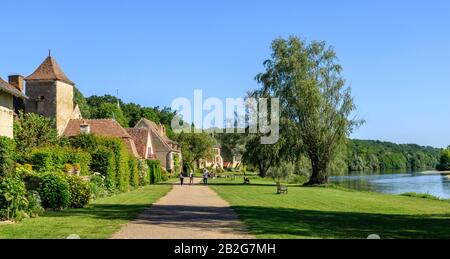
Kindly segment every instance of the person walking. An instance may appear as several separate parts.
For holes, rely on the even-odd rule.
[[[204,169],[203,178],[203,182],[206,186],[208,183],[209,173],[207,169]]]
[[[190,180],[190,185],[194,184],[194,173],[195,172],[191,171],[189,176]]]
[[[184,181],[185,175],[184,177],[184,172],[181,172],[180,175],[180,182],[182,187],[184,185]]]

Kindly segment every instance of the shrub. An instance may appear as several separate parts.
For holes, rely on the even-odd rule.
[[[139,176],[138,161],[137,159],[131,156],[130,155],[128,163],[129,161],[130,177],[130,183],[132,187],[138,187],[139,185]]]
[[[139,179],[139,185],[142,186],[146,186],[150,183],[149,172],[149,168],[147,162],[144,160],[140,159],[141,160],[138,160]]]
[[[15,162],[14,158],[15,150],[15,144],[13,140],[6,137],[0,137],[0,177],[9,177],[14,176],[15,168]]]
[[[21,212],[26,208],[28,204],[26,197],[26,192],[25,185],[19,178],[13,177],[5,177],[0,179],[0,209],[3,210],[2,217],[8,220],[14,219],[18,221],[24,218],[25,215]]]
[[[71,176],[67,175],[65,178],[69,186],[70,194],[71,198],[70,203],[70,207],[73,208],[82,208],[88,205],[91,195],[91,189],[89,183],[82,179],[81,177],[73,175]]]
[[[56,147],[50,148],[45,148],[34,150],[31,155],[31,162],[33,166],[37,172],[63,172],[66,170],[65,165],[70,164],[74,165],[79,164],[81,171],[83,175],[88,175],[90,170],[91,158],[90,154],[81,150],[77,149],[66,148]]]
[[[70,206],[71,202],[71,194],[69,185],[62,175],[54,173],[46,173],[42,175],[40,192],[43,208],[60,209],[64,209]]]
[[[147,160],[149,171],[149,179],[151,184],[154,184],[162,181],[162,175],[160,161],[156,160]]]
[[[110,195],[110,191],[108,189],[106,185],[106,178],[103,176],[98,174],[94,174],[91,178],[90,185],[91,194],[91,198],[95,200],[96,199],[109,196]]]
[[[100,147],[92,153],[92,158],[91,171],[99,173],[105,178],[105,184],[108,190],[112,192],[116,189],[116,165],[114,153],[106,147]]]
[[[27,195],[28,205],[28,206],[26,210],[27,213],[30,217],[35,218],[43,214],[45,210],[44,209],[42,206],[42,204],[40,196],[38,192],[36,191],[29,191]]]
[[[54,127],[54,122],[50,119],[44,117],[33,113],[23,114],[22,111],[19,115],[19,120],[15,121],[14,126],[14,137],[17,146],[18,160],[24,160],[28,158],[32,150],[37,148],[53,146],[59,144],[58,132]]]
[[[101,138],[98,143],[110,149],[114,153],[115,163],[116,174],[115,185],[118,190],[122,192],[128,191],[130,176],[130,172],[128,162],[129,154],[124,142],[119,139],[113,138]]]

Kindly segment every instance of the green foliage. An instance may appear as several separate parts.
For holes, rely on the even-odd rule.
[[[337,57],[332,47],[328,47],[324,42],[315,42],[308,43],[296,37],[291,37],[287,39],[277,39],[272,44],[272,57],[263,63],[267,71],[256,76],[258,83],[262,85],[261,89],[252,93],[252,97],[277,97],[280,101],[280,110],[281,136],[285,141],[286,147],[282,153],[284,160],[297,159],[291,155],[306,154],[311,161],[312,171],[309,183],[310,185],[327,183],[330,164],[335,160],[341,147],[352,130],[363,122],[350,119],[350,116],[355,109],[350,90],[341,74],[343,69],[337,62]]]
[[[81,92],[80,92],[78,88],[74,87],[74,104],[79,106],[79,108],[83,118],[89,119],[90,117],[90,111],[89,106],[86,99]]]
[[[110,195],[110,192],[107,186],[106,182],[106,178],[104,176],[97,174],[95,174],[91,177],[90,184],[91,198],[94,200],[101,198],[106,197]]]
[[[42,204],[40,196],[38,192],[36,191],[28,191],[27,195],[28,205],[26,209],[26,213],[32,218],[35,218],[41,215],[45,212],[45,210],[42,206]]]
[[[148,167],[149,171],[149,180],[151,184],[154,184],[162,181],[163,179],[163,175],[162,173],[160,161],[156,160],[147,160]]]
[[[132,187],[139,187],[139,180],[140,176],[139,175],[138,160],[132,156],[130,155],[128,160],[130,173],[130,183]]]
[[[249,139],[245,146],[246,150],[243,155],[243,159],[246,163],[254,165],[258,168],[260,177],[266,177],[268,172],[272,166],[276,166],[280,163],[282,156],[282,146],[283,140],[279,140],[279,142],[273,145],[262,145],[260,136],[254,136]]]
[[[22,162],[27,158],[29,158],[29,155],[33,149],[44,147],[48,147],[57,145],[60,141],[58,134],[54,126],[54,122],[51,120],[42,116],[32,113],[25,114],[21,113],[19,115],[19,120],[14,122],[14,138],[16,142],[16,146],[17,156],[18,162]]]
[[[175,174],[180,174],[181,172],[181,165],[180,156],[177,154],[173,154],[174,167],[173,172]]]
[[[88,175],[90,171],[91,158],[90,154],[79,149],[68,148],[54,147],[49,148],[43,148],[35,150],[31,153],[31,157],[30,161],[33,165],[33,168],[38,172],[63,172],[66,170],[65,165],[70,164],[74,166],[79,166],[83,175]]]
[[[209,134],[205,133],[199,133],[201,134],[193,133],[187,133],[181,132],[175,136],[176,141],[180,144],[182,153],[183,160],[184,164],[190,165],[192,167],[196,161],[213,157],[212,150],[215,144],[214,140]]]
[[[28,204],[26,197],[26,190],[25,185],[19,178],[13,177],[4,177],[0,179],[0,210],[4,211],[1,213],[0,217],[3,217],[7,220],[11,220],[13,219],[19,221],[23,218],[24,214],[23,215],[22,211],[27,208]]]
[[[125,144],[121,139],[109,137],[102,137],[91,135],[80,135],[69,140],[70,144],[73,148],[80,148],[90,153],[92,157],[91,171],[99,173],[105,177],[108,190],[112,193],[116,191],[124,192],[128,191],[130,186],[135,187],[139,185],[139,170],[137,170],[137,161],[130,161],[135,159],[129,152]]]
[[[68,208],[71,204],[71,194],[69,185],[62,175],[55,173],[44,173],[42,176],[40,194],[44,208],[57,209],[63,209]]]
[[[99,106],[94,108],[91,108],[91,117],[94,119],[114,119],[123,127],[127,128],[129,125],[129,123],[122,110],[117,104],[118,103],[103,103]]]
[[[69,186],[71,200],[70,198],[70,207],[73,208],[82,208],[88,205],[90,200],[91,194],[91,188],[88,182],[82,179],[81,177],[77,176],[71,176],[67,175],[66,174],[65,179]]]
[[[15,157],[14,159],[15,151],[15,144],[13,140],[6,137],[0,137],[0,177],[9,177],[14,176],[15,168]]]
[[[117,173],[116,168],[116,164],[114,152],[109,149],[105,147],[98,147],[92,154],[92,158],[91,171],[99,173],[106,179],[106,186],[109,191],[114,191],[116,188],[116,175]]]
[[[347,146],[347,156],[346,161],[349,171],[374,171],[381,170],[404,169],[416,169],[435,168],[438,163],[438,158],[441,150],[430,147],[424,147],[410,144],[406,145],[402,145],[386,142],[366,140],[349,140]]]
[[[438,171],[439,170],[443,171],[450,170],[450,145],[447,149],[443,150],[441,154],[439,163],[438,167]]]
[[[275,166],[270,168],[269,172],[269,176],[277,183],[285,182],[286,181],[294,175],[295,170],[295,166],[291,163],[282,163],[278,166]]]
[[[139,185],[142,186],[146,186],[150,184],[149,169],[148,163],[144,160],[140,159],[139,161],[138,159],[139,180]]]

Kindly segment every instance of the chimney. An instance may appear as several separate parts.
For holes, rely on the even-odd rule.
[[[90,134],[90,125],[86,124],[87,123],[82,123],[80,126],[80,134]]]
[[[11,85],[22,93],[24,93],[24,77],[20,75],[12,75],[8,77],[9,84]]]

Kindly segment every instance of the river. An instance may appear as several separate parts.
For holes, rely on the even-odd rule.
[[[371,172],[355,172],[342,176],[333,176],[329,179],[332,183],[349,188],[366,191],[371,191],[390,194],[401,194],[411,192],[423,194],[430,194],[443,199],[450,199],[450,177],[441,175],[438,171],[424,171],[412,172],[398,171],[396,172]]]

